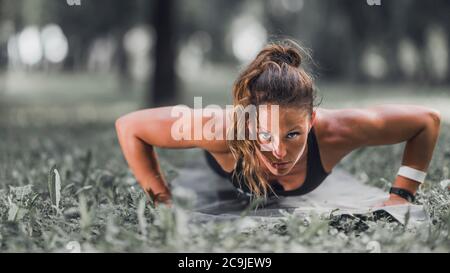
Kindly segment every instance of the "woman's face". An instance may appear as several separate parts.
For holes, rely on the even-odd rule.
[[[280,176],[288,174],[293,168],[302,156],[305,150],[307,143],[307,137],[315,116],[315,112],[310,116],[306,110],[293,107],[278,107],[278,126],[276,126],[276,118],[272,118],[271,106],[269,105],[266,110],[260,109],[259,117],[266,115],[267,119],[263,120],[260,119],[257,133],[259,148],[257,151],[257,155],[264,165],[273,175]],[[275,126],[272,126],[273,122]]]

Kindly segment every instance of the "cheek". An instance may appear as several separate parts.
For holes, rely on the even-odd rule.
[[[270,158],[272,154],[272,152],[270,151],[258,151],[259,155],[259,156],[263,156],[265,158]]]
[[[287,145],[288,154],[289,153],[293,155],[299,155],[303,153],[303,152],[306,148],[307,142],[307,138],[302,136],[291,142]]]

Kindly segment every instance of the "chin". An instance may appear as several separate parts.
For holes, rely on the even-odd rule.
[[[267,166],[272,174],[275,175],[280,176],[288,174],[292,168],[282,169],[276,169],[271,166]]]

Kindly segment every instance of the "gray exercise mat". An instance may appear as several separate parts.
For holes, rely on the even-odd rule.
[[[236,190],[230,181],[217,175],[207,164],[206,159],[202,157],[194,162],[190,162],[189,167],[178,169],[179,174],[171,183],[174,195],[183,198],[190,195],[193,202],[191,216],[201,221],[237,219],[244,211],[247,216],[256,219],[272,219],[283,216],[282,210],[296,215],[307,216],[311,214],[362,215],[380,211],[386,212],[401,223],[405,223],[406,217],[409,224],[415,225],[429,221],[429,218],[421,205],[401,205],[382,207],[374,207],[388,198],[388,193],[378,188],[364,184],[342,169],[335,168],[332,173],[317,189],[310,193],[302,196],[276,197],[272,198],[262,207],[256,209],[249,209],[248,199]]]

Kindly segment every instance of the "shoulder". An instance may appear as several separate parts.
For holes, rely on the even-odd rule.
[[[316,120],[314,125],[315,131],[323,166],[328,171],[332,169],[340,160],[353,150],[357,148],[355,145],[356,139],[360,137],[357,132],[360,125],[364,123],[363,119],[371,119],[368,115],[359,109],[332,109],[318,108],[316,111]]]
[[[318,140],[321,145],[334,145],[340,142],[345,135],[345,129],[342,125],[341,117],[343,116],[342,110],[319,108],[316,111],[316,119],[314,125],[316,136]]]
[[[383,125],[383,120],[376,112],[369,109],[352,108],[344,109],[329,109],[319,108],[316,112],[316,129],[318,137],[325,144],[333,145],[344,149],[348,146],[351,146],[362,141],[361,139],[365,138],[368,131],[379,130]]]

